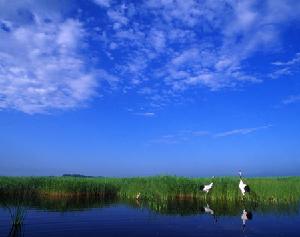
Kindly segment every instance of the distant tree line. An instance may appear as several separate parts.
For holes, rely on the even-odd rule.
[[[78,174],[64,174],[61,176],[66,177],[73,177],[88,178],[92,178],[96,176],[89,176]]]

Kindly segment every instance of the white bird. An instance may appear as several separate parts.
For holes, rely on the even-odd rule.
[[[136,200],[139,200],[141,195],[140,191],[136,196]]]
[[[201,190],[207,193],[211,190],[213,186],[213,182],[209,183],[211,184],[205,185],[201,185],[200,188]]]
[[[245,196],[245,193],[248,192],[248,193],[250,192],[250,188],[248,184],[247,186],[247,184],[243,182],[242,177],[242,173],[243,172],[239,171],[240,182],[239,183],[239,188],[243,196]]]
[[[206,194],[205,195],[205,199],[208,192],[209,194],[209,192],[212,188],[213,186],[213,182],[211,182],[211,183],[206,185],[202,185],[200,186],[200,190],[204,191]],[[214,179],[214,175],[212,178]]]
[[[248,220],[251,220],[253,217],[252,212],[248,211],[247,211],[244,209],[241,216],[242,222],[242,227],[244,231],[246,224],[247,219]]]

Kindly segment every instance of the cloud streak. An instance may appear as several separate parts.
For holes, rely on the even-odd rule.
[[[300,53],[296,53],[295,56],[291,60],[287,61],[278,61],[271,63],[277,68],[273,71],[275,72],[270,73],[270,77],[273,78],[277,78],[281,76],[292,75],[297,72],[299,72],[300,58]]]
[[[252,133],[272,127],[273,126],[268,124],[263,126],[247,128],[240,128],[227,131],[223,132],[216,133],[203,130],[198,131],[186,130],[173,134],[164,135],[159,138],[151,140],[150,143],[174,144],[183,143],[183,142],[192,141],[199,138],[223,138],[231,136],[239,136],[246,135]]]
[[[287,105],[296,103],[300,102],[300,95],[290,95],[290,96],[282,101],[282,104]]]
[[[264,126],[248,128],[243,128],[231,130],[219,133],[214,134],[214,137],[218,138],[219,137],[224,137],[236,135],[247,135],[247,134],[255,132],[259,130],[266,129],[272,126],[270,125],[266,125]]]
[[[140,112],[138,113],[134,113],[134,115],[142,116],[147,117],[154,117],[155,115],[155,113],[153,112]]]

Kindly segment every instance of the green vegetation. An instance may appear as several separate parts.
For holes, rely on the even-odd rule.
[[[203,192],[199,190],[199,185],[211,183],[211,179],[207,178],[190,178],[171,176],[155,176],[153,177],[119,178],[99,178],[53,177],[0,177],[0,196],[15,197],[51,196],[52,198],[64,196],[78,196],[95,197],[101,199],[111,198],[134,199],[137,193],[141,191],[141,200],[185,200],[189,199],[204,200],[205,196]],[[292,202],[300,201],[300,177],[278,177],[276,178],[249,178],[244,180],[251,188],[251,193],[245,197],[245,201],[254,202],[269,202],[273,203]],[[214,179],[214,187],[207,196],[207,201],[223,201],[240,202],[242,197],[238,187],[239,178],[235,177],[222,177]]]
[[[69,195],[72,196],[89,196],[93,197],[106,198],[115,197],[117,194],[117,186],[109,183],[105,180],[100,178],[85,178],[63,177],[0,177],[0,195],[16,197],[28,197],[40,195],[48,195],[53,197],[57,197]]]

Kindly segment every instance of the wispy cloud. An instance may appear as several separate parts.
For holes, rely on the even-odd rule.
[[[109,7],[111,3],[111,0],[94,0],[94,2],[100,6],[105,7]]]
[[[164,135],[158,138],[151,140],[150,143],[176,144],[189,141],[192,139],[210,136],[210,134],[208,131],[204,131],[200,130],[201,131],[195,130],[197,131],[187,130],[183,130],[178,132],[177,133]]]
[[[266,125],[264,126],[248,128],[245,128],[235,129],[219,133],[214,134],[214,137],[224,137],[236,135],[244,135],[255,132],[259,130],[266,129],[272,126],[270,125]]]
[[[282,103],[282,104],[286,105],[300,102],[300,95],[290,95],[290,96],[283,100]]]
[[[223,132],[216,133],[203,130],[198,131],[186,130],[180,131],[176,133],[172,134],[164,135],[156,139],[151,140],[150,143],[174,144],[182,143],[195,140],[195,139],[200,138],[220,138],[224,137],[241,135],[245,135],[256,132],[257,131],[270,128],[271,126],[273,126],[268,124],[263,126],[247,128],[243,128],[235,129]]]
[[[281,76],[287,75],[291,75],[298,71],[299,71],[300,59],[300,53],[296,53],[296,55],[291,60],[285,61],[277,61],[272,63],[272,65],[276,66],[276,69],[269,75],[273,78],[277,78]]]
[[[119,65],[121,75],[132,77],[132,88],[142,85],[151,78],[154,83],[161,83],[177,93],[191,88],[206,87],[213,91],[228,87],[238,87],[248,83],[258,83],[263,80],[254,73],[248,71],[244,64],[255,52],[272,50],[280,41],[280,31],[283,24],[299,16],[295,13],[300,11],[300,4],[294,2],[293,7],[285,2],[275,1],[268,1],[260,4],[258,1],[244,2],[228,1],[224,0],[217,3],[213,1],[203,1],[201,4],[194,0],[184,1],[162,1],[150,0],[138,4],[114,5],[113,10],[109,9],[107,13],[110,17],[111,24],[104,31],[110,38],[114,46],[126,47],[127,50],[122,50],[123,56],[128,60],[126,64]],[[211,34],[202,33],[200,38],[196,29],[207,29],[207,33],[218,32],[212,39]],[[120,54],[116,47],[112,54]]]
[[[288,61],[282,62],[284,61],[277,61],[272,63],[273,65],[280,66],[288,66],[300,63],[300,53],[296,53],[295,57],[292,59]]]
[[[134,115],[142,116],[147,117],[151,117],[155,116],[155,113],[153,112],[137,112],[139,113],[134,113]]]

